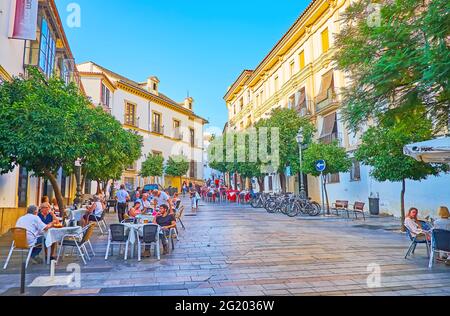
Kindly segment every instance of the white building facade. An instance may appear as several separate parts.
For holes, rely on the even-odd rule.
[[[57,9],[54,0],[34,0],[28,2],[0,1],[0,82],[9,81],[14,77],[21,76],[26,76],[26,66],[35,66],[48,77],[54,74],[67,82],[72,81],[79,83],[73,56],[63,28],[61,20]],[[25,213],[25,208],[31,204],[39,205],[41,197],[45,195],[52,198],[54,194],[50,182],[43,179],[34,177],[32,173],[19,166],[13,171],[0,177],[0,234],[6,232],[9,228],[14,227],[17,218]],[[58,175],[62,196],[69,202],[74,195],[76,185],[74,180],[60,171]],[[14,23],[20,18],[24,19],[19,24],[27,29],[37,30],[26,39],[14,37],[12,30]],[[16,10],[26,10],[30,14],[20,17],[15,14]],[[37,8],[37,17],[33,12],[33,8]],[[79,85],[81,91],[83,86]]]
[[[203,179],[203,128],[207,121],[194,113],[194,100],[190,96],[181,103],[177,103],[159,91],[160,82],[156,76],[149,77],[143,84],[133,81],[92,62],[77,65],[86,94],[90,97],[93,104],[102,107],[122,123],[123,127],[136,132],[143,136],[144,141],[142,150],[143,156],[123,174],[121,181],[130,189],[152,183],[157,183],[164,187],[170,186],[180,188],[180,180],[167,176],[145,179],[139,176],[141,165],[148,154],[158,154],[163,156],[166,163],[170,156],[185,155],[190,162],[190,167],[188,172],[181,181],[200,183]]]

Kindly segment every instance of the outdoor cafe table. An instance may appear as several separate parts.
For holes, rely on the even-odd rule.
[[[81,221],[81,220],[85,214],[86,214],[87,210],[86,208],[79,208],[81,209],[73,210],[69,210],[71,209],[66,210],[66,213],[70,222],[76,222],[74,223]]]
[[[139,224],[130,223],[124,223],[124,225],[126,229],[125,233],[129,232],[128,237],[128,241],[131,245],[131,258],[135,257],[134,256],[134,250],[138,236],[143,236],[143,227],[147,224],[143,223],[137,223]],[[154,217],[145,215],[141,215],[140,218],[143,220],[147,220],[145,217],[151,218],[151,220],[149,220],[149,223],[152,223],[152,218]]]
[[[45,232],[44,236],[45,240],[45,246],[47,249],[47,264],[50,264],[51,247],[54,243],[58,243],[62,242],[63,237],[68,234],[77,235],[82,233],[82,229],[79,225],[74,227],[52,228]]]

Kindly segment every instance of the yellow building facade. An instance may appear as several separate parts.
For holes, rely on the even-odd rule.
[[[275,108],[286,108],[295,109],[300,116],[307,117],[317,128],[316,139],[323,142],[330,142],[335,139],[350,150],[357,147],[357,138],[349,136],[339,118],[339,89],[345,85],[345,79],[343,74],[337,70],[332,60],[334,37],[341,29],[340,18],[350,1],[316,0],[311,2],[305,10],[287,32],[260,63],[255,70],[244,70],[238,78],[228,90],[224,97],[228,111],[228,131],[239,131],[244,130],[263,118],[267,118]],[[281,189],[278,175],[272,175],[266,178],[265,191],[277,191]],[[319,201],[320,191],[316,178],[308,177],[308,194]],[[288,192],[298,192],[299,178],[291,177],[288,183]],[[337,179],[328,179],[332,181],[340,181]]]

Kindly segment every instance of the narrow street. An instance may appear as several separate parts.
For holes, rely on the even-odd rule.
[[[262,295],[450,295],[450,268],[442,264],[436,264],[432,271],[428,269],[425,246],[419,245],[414,256],[405,261],[404,256],[409,245],[408,237],[396,231],[391,231],[397,222],[392,218],[370,218],[366,222],[335,218],[289,218],[281,214],[268,214],[265,210],[229,204],[209,205],[202,202],[197,216],[184,216],[185,231],[180,230],[180,240],[176,244],[176,250],[167,256],[163,256],[159,262],[154,258],[145,258],[140,264],[136,258],[126,261],[116,255],[105,262],[106,236],[100,236],[97,229],[94,238],[94,248],[97,254],[87,265],[81,267],[81,289],[59,288],[28,288],[27,293],[31,295],[147,295],[193,296],[224,295],[231,296]],[[20,278],[20,255],[15,255],[8,268],[0,271],[0,294],[5,295],[17,294]],[[379,265],[381,274],[381,287],[369,288],[367,284],[368,277],[374,270],[367,270],[370,264]],[[27,286],[37,277],[49,274],[49,268],[38,265],[30,265],[27,275]],[[65,274],[67,264],[79,261],[74,257],[67,257],[57,268],[57,274]],[[11,241],[5,238],[1,240],[2,265]],[[107,219],[108,225],[117,221],[115,214],[110,214]],[[189,206],[189,200],[184,200],[184,205]]]

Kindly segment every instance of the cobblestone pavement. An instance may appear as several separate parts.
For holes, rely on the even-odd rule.
[[[414,256],[406,260],[403,258],[410,243],[406,236],[394,230],[399,224],[394,218],[370,218],[366,222],[337,218],[289,218],[281,214],[268,214],[265,210],[227,204],[219,205],[208,205],[202,204],[197,216],[187,216],[183,219],[187,230],[180,230],[180,238],[174,251],[159,261],[152,257],[139,262],[135,258],[124,262],[123,257],[114,256],[105,262],[106,236],[102,236],[96,231],[94,245],[97,256],[85,266],[81,267],[81,288],[71,289],[64,287],[28,288],[27,295],[59,295],[178,296],[194,295],[199,296],[217,295],[224,296],[296,295],[450,295],[450,267],[437,263],[432,270],[427,268],[425,245],[419,245]],[[20,282],[19,265],[20,255],[15,255],[8,269],[0,271],[0,294],[15,295]],[[31,265],[27,273],[27,284],[31,283],[36,277],[49,274],[49,268],[39,265]],[[372,271],[371,264],[379,265],[381,274],[380,287],[369,287],[367,281]],[[10,242],[5,235],[0,241],[0,258],[3,265]],[[57,268],[57,274],[67,274],[66,265],[79,259],[67,257]],[[108,224],[117,221],[115,213],[107,216]]]

